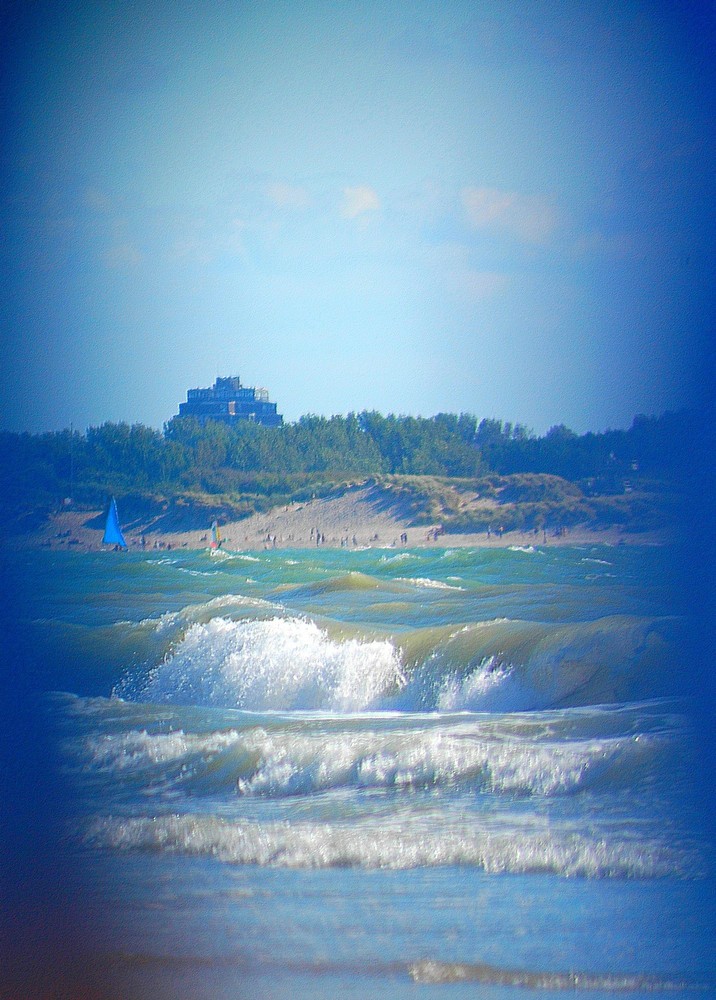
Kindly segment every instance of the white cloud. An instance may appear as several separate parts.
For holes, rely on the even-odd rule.
[[[524,195],[519,193],[484,187],[469,187],[462,190],[462,201],[469,220],[474,228],[506,232],[524,243],[539,244],[546,242],[557,226],[559,220],[557,210],[549,199],[539,196]]]
[[[344,218],[354,219],[367,213],[380,210],[380,201],[374,189],[366,185],[353,187],[347,187],[343,189],[343,202],[341,213]]]
[[[297,209],[305,208],[310,202],[310,197],[305,188],[282,182],[276,182],[269,184],[266,188],[266,195],[276,206]]]

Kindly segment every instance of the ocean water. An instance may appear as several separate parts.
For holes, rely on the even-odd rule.
[[[498,550],[312,550],[291,552],[5,553],[6,729],[12,743],[4,797],[17,818],[8,825],[8,894],[16,935],[8,935],[16,982],[35,982],[35,995],[151,998],[512,997],[715,996],[713,857],[701,810],[703,741],[687,679],[693,639],[688,595],[668,547],[517,547]]]

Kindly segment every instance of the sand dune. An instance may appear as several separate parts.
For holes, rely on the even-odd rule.
[[[506,532],[500,537],[494,533],[442,534],[438,524],[417,526],[411,523],[408,513],[367,486],[335,496],[277,507],[268,512],[255,514],[242,520],[221,524],[223,547],[228,550],[252,550],[274,548],[305,548],[319,545],[352,548],[369,546],[450,547],[464,546],[497,547],[514,545],[625,544],[659,544],[667,539],[654,533],[629,534],[614,528],[598,531],[576,527],[559,536],[552,533],[514,531]],[[11,540],[16,543],[54,548],[100,549],[102,532],[97,526],[101,511],[67,511],[54,515],[39,531]],[[131,549],[142,548],[142,538],[147,548],[170,548],[201,549],[209,545],[209,524],[205,530],[166,531],[154,530],[152,518],[142,522],[136,522],[124,534]]]

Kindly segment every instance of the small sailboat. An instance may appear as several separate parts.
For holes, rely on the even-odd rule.
[[[210,548],[212,551],[216,551],[221,547],[222,541],[217,520],[214,520],[211,525],[211,535]]]
[[[127,544],[124,538],[119,522],[116,500],[112,495],[110,502],[106,519],[104,535],[102,541],[103,544],[110,544],[123,549],[127,549]]]

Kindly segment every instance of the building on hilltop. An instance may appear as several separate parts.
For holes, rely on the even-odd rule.
[[[232,424],[245,420],[253,421],[266,426],[280,426],[283,422],[283,417],[276,412],[277,404],[269,401],[268,390],[264,388],[245,387],[241,385],[240,377],[217,378],[213,387],[189,389],[187,393],[187,401],[179,404],[179,417],[193,417],[204,423],[211,420]]]

